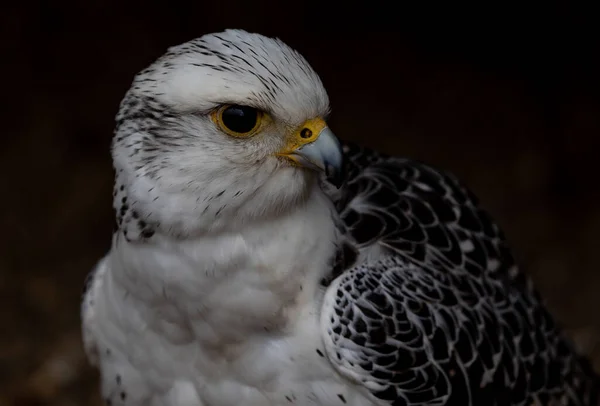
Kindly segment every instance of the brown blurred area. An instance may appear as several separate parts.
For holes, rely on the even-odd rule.
[[[390,153],[413,157],[452,171],[468,184],[504,229],[523,267],[533,278],[556,317],[600,371],[600,237],[600,192],[598,163],[600,119],[599,44],[594,13],[571,2],[481,8],[472,5],[455,8],[410,10],[374,3],[359,9],[335,3],[296,2],[283,5],[262,1],[151,3],[102,1],[14,2],[0,13],[3,91],[0,178],[2,182],[0,254],[0,405],[98,405],[97,375],[85,363],[79,336],[79,300],[85,275],[109,247],[113,225],[111,203],[112,171],[109,152],[114,113],[133,76],[170,46],[224,28],[242,28],[281,38],[306,56],[328,87],[333,108],[330,125],[341,138],[358,141]]]

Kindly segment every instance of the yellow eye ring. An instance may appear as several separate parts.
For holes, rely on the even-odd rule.
[[[248,137],[254,135],[260,127],[264,117],[264,113],[256,108],[240,105],[223,105],[211,113],[211,120],[217,125],[220,130],[233,137]]]

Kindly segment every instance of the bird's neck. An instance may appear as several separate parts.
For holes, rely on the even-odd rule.
[[[336,231],[332,219],[333,205],[320,189],[315,188],[313,195],[297,208],[269,221],[255,222],[232,232],[213,234],[190,240],[177,240],[158,237],[154,243],[134,244],[116,236],[111,256],[111,267],[114,284],[126,291],[140,307],[140,317],[164,321],[150,323],[167,336],[171,333],[210,345],[217,345],[225,341],[246,340],[250,335],[276,331],[284,332],[294,318],[300,317],[321,293],[320,280],[330,268],[335,252]]]

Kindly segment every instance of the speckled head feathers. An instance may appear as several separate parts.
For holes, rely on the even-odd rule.
[[[174,109],[184,111],[209,109],[223,103],[243,103],[268,111],[282,120],[295,124],[315,116],[326,114],[329,107],[328,97],[320,79],[302,55],[277,38],[270,38],[241,30],[227,30],[221,33],[209,34],[183,44],[169,48],[167,53],[137,76],[132,90],[141,95],[157,96],[164,103]]]
[[[228,30],[221,33],[211,34],[171,48],[155,62],[136,76],[120,107],[113,147],[113,158],[116,171],[115,204],[119,226],[127,231],[127,237],[133,239],[151,237],[157,229],[167,234],[188,235],[220,228],[284,210],[306,196],[315,175],[286,165],[274,157],[274,153],[282,148],[285,133],[309,119],[327,116],[329,109],[328,96],[317,74],[300,54],[279,40],[239,30]],[[210,112],[225,104],[237,104],[254,107],[269,115],[271,123],[250,139],[240,139],[223,134],[210,119]]]

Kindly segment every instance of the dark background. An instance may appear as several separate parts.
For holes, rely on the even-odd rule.
[[[65,405],[98,404],[95,373],[86,366],[79,339],[79,299],[85,275],[109,247],[112,229],[110,140],[118,104],[134,75],[171,46],[222,28],[242,28],[281,38],[306,56],[328,87],[333,107],[331,126],[339,137],[366,143],[385,152],[414,157],[455,172],[473,189],[505,230],[519,260],[533,278],[556,316],[600,370],[600,289],[598,152],[600,146],[599,47],[596,12],[574,2],[519,5],[486,3],[485,9],[471,5],[410,9],[369,1],[361,9],[333,3],[290,2],[284,6],[262,1],[197,2],[123,3],[104,1],[40,3],[26,1],[4,6],[0,16],[2,53],[1,66],[3,95],[0,146],[0,244],[0,405]]]

